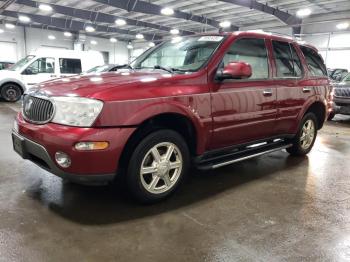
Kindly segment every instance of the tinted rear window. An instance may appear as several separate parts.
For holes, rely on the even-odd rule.
[[[327,76],[327,70],[322,58],[321,57],[316,51],[311,48],[305,47],[306,46],[301,46],[300,48],[304,55],[307,63],[308,65],[309,71],[311,76]]]

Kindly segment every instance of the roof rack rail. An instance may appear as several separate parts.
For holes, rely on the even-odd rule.
[[[283,33],[271,31],[266,31],[274,35],[279,36],[287,37],[290,38],[295,39],[297,38],[293,35],[291,35]]]
[[[256,32],[267,33],[277,36],[281,36],[290,38],[296,40],[298,40],[295,36],[282,33],[272,31],[268,30],[258,29],[260,30],[247,30],[251,32]]]

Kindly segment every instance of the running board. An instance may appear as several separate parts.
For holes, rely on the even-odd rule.
[[[248,154],[243,151],[235,154],[233,154],[231,159],[227,159],[227,157],[224,157],[225,160],[220,161],[218,160],[211,162],[210,160],[208,161],[202,161],[207,163],[203,163],[200,162],[196,165],[198,169],[203,170],[207,170],[219,168],[228,165],[242,161],[250,159],[256,157],[285,149],[286,149],[292,146],[292,144],[287,144],[281,145],[281,142],[278,147],[273,147],[269,149],[265,148],[259,150],[259,148],[254,152],[249,152]]]

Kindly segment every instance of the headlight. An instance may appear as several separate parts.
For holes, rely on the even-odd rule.
[[[86,98],[76,97],[51,97],[55,105],[55,114],[52,120],[54,123],[72,126],[86,127],[90,127],[94,122],[101,111],[103,106],[103,102],[98,100]]]

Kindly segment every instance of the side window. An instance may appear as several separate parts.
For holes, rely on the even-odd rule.
[[[299,58],[293,46],[286,42],[276,41],[272,41],[273,47],[273,51],[276,63],[277,77],[281,78],[296,77],[300,77],[302,74],[301,63]]]
[[[82,72],[81,61],[80,59],[73,59],[61,58],[59,59],[60,69],[60,73],[65,74],[79,74]]]
[[[240,39],[233,43],[229,50],[225,55],[223,59],[223,64],[224,66],[231,62],[240,61],[245,62],[251,65],[252,69],[252,75],[249,79],[267,79],[269,76],[269,69],[267,51],[265,44],[265,39],[253,39],[247,38],[245,39]]]
[[[36,60],[31,64],[27,67],[26,72],[28,74],[50,73],[54,73],[55,69],[55,62],[54,58],[40,58]]]
[[[305,47],[306,46],[302,46],[300,47],[305,57],[306,61],[308,65],[309,71],[311,76],[327,76],[327,72],[326,67],[324,64],[323,60],[318,53],[311,48]]]
[[[289,46],[291,47],[293,63],[294,67],[294,72],[296,77],[298,77],[302,76],[303,71],[301,61],[296,51],[294,46],[293,45]]]

